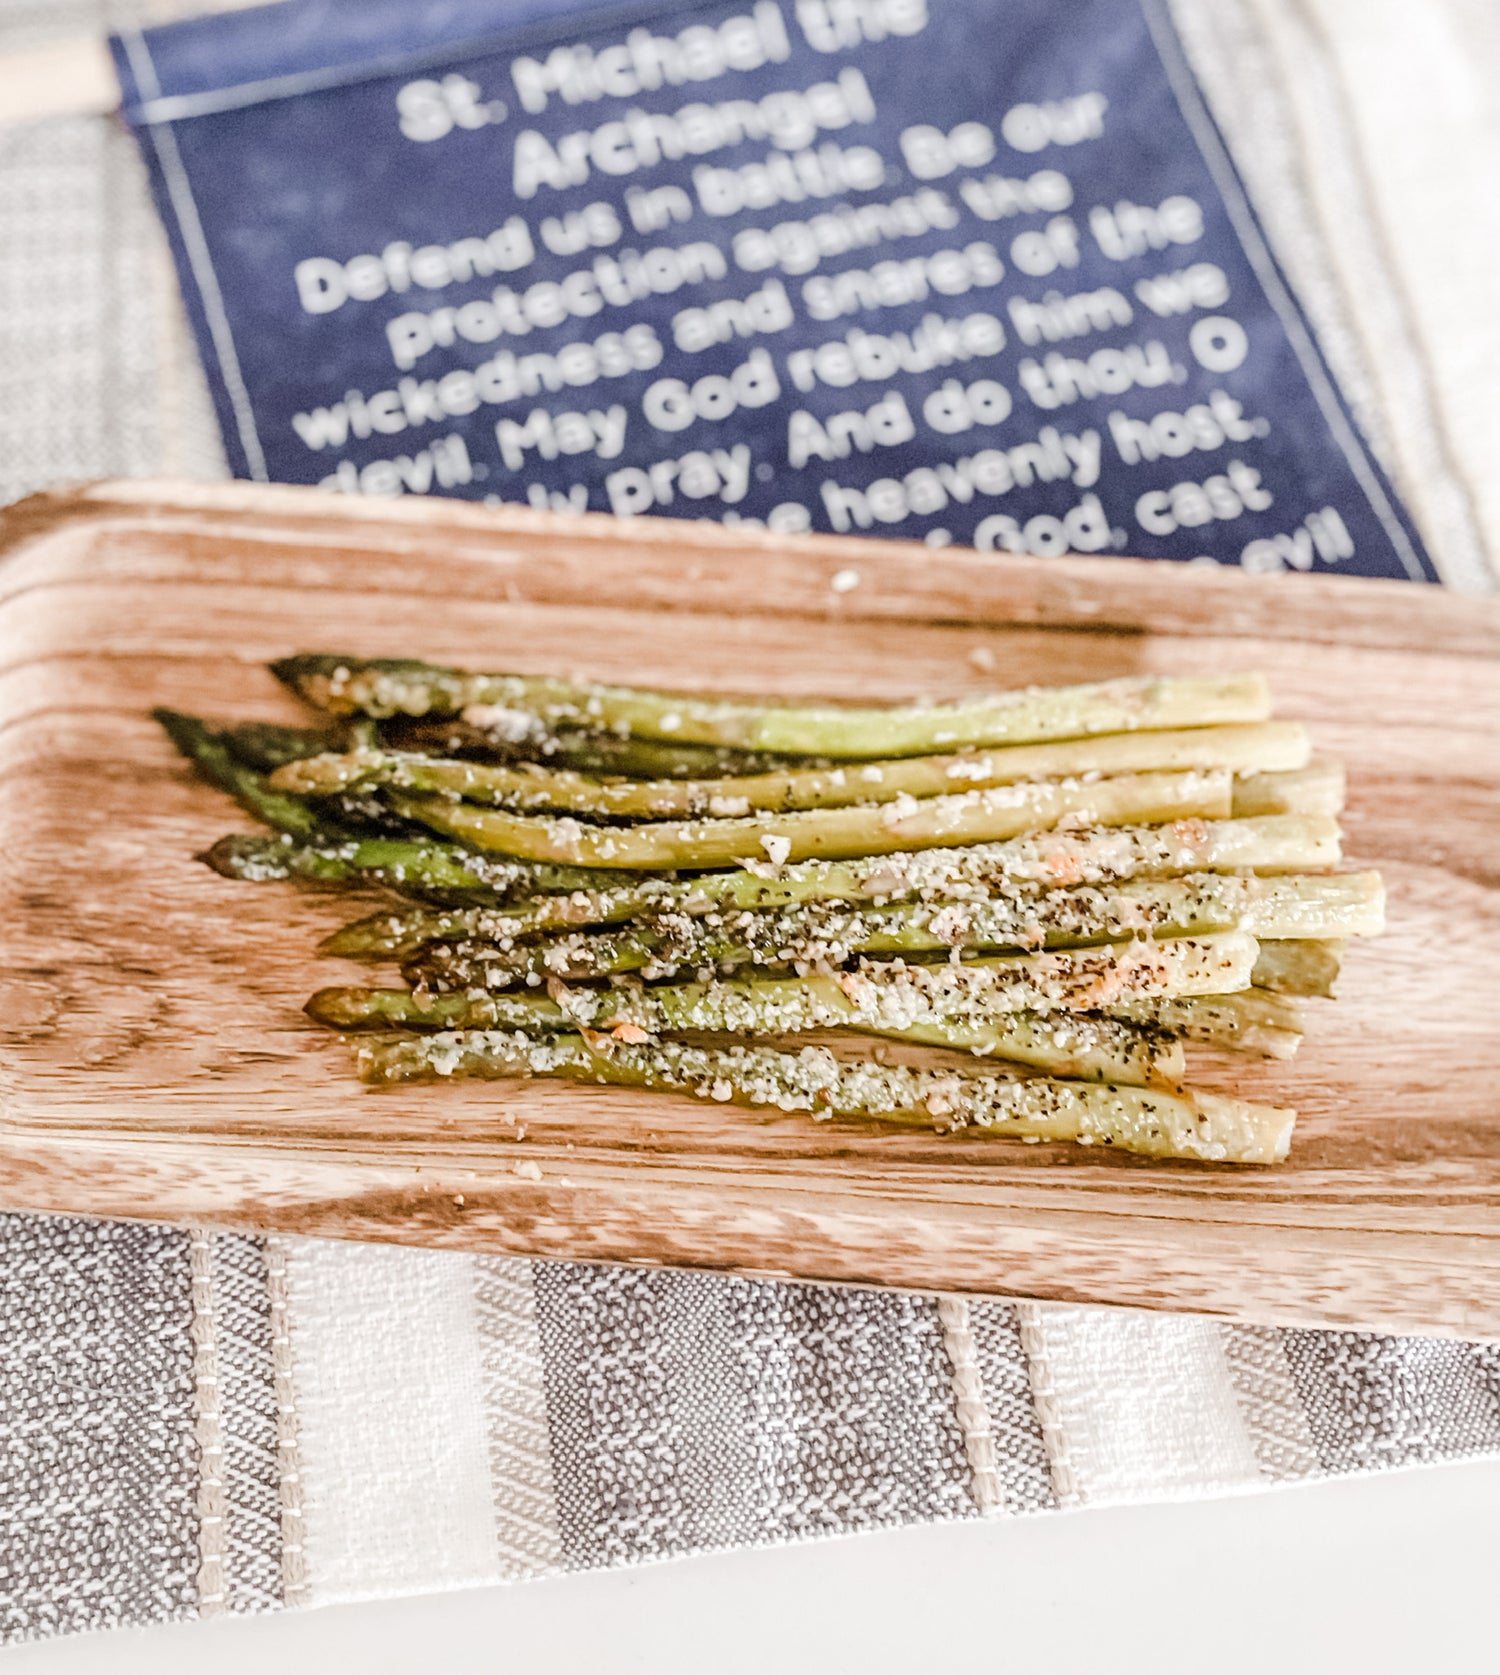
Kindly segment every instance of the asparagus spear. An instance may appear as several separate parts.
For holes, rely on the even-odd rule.
[[[574,819],[515,815],[442,800],[391,793],[389,801],[399,813],[482,850],[571,865],[629,869],[725,867],[768,856],[775,863],[819,857],[842,858],[1005,839],[1069,820],[1112,826],[1228,815],[1230,776],[1216,771],[1133,775],[1094,781],[1032,782],[919,801],[909,798],[881,808],[825,809],[758,818],[659,823],[621,828],[586,826]]]
[[[456,1028],[496,1028],[546,1034],[575,1030],[578,1021],[549,996],[535,992],[496,994],[465,993],[417,995],[408,990],[333,986],[320,989],[306,1002],[305,1013],[319,1023],[342,1032],[355,1033],[396,1029],[434,1031]]]
[[[612,775],[640,779],[701,779],[719,776],[742,776],[770,772],[791,767],[809,768],[827,766],[825,759],[817,756],[794,756],[783,752],[738,750],[722,746],[563,731],[543,748],[542,756],[549,764],[592,775]]]
[[[922,1017],[962,1017],[985,1022],[1002,1012],[1099,1009],[1153,996],[1232,992],[1248,986],[1258,944],[1244,932],[922,965],[898,960],[863,963],[856,971],[778,978],[757,971],[746,977],[647,990],[665,1024],[641,1023],[646,1028],[729,1030],[761,1027],[768,1008],[783,1007],[788,1017],[801,1016],[810,1006],[824,1011],[802,1029],[847,1021],[877,1030],[884,1020],[902,1025]],[[517,974],[477,953],[434,947],[406,969],[410,980],[435,993],[515,987]],[[841,1016],[823,1016],[831,1005]],[[621,990],[619,1006],[630,1004]],[[742,999],[750,1009],[736,1012]]]
[[[839,1062],[826,1048],[790,1053],[768,1048],[709,1048],[673,1043],[639,1045],[574,1035],[544,1041],[501,1031],[467,1031],[427,1036],[395,1036],[356,1045],[356,1062],[362,1080],[384,1086],[443,1077],[509,1078],[539,1076],[674,1091],[713,1101],[808,1113],[818,1117],[866,1117],[951,1130],[974,1128],[992,1135],[1108,1145],[1150,1156],[1269,1164],[1286,1157],[1295,1112],[1217,1097],[1038,1079],[1021,1080]]]
[[[444,902],[484,901],[500,903],[540,891],[599,890],[601,881],[618,875],[518,861],[435,842],[381,837],[352,837],[336,842],[301,844],[283,839],[233,834],[219,840],[199,858],[222,876],[253,882],[298,878],[319,883],[382,885],[409,896]]]
[[[1099,1015],[1011,1014],[981,1025],[954,1018],[934,1019],[883,1032],[897,1039],[1030,1063],[1058,1075],[1145,1085],[1178,1085],[1185,1073],[1182,1055],[1173,1038],[1278,1058],[1294,1057],[1303,1033],[1302,1013],[1294,999],[1253,989],[1226,994],[1132,1002]],[[504,1028],[551,1034],[576,1027],[580,1005],[586,1020],[607,1017],[609,1006],[592,992],[568,997],[569,1009],[539,992],[415,994],[408,990],[329,986],[312,995],[305,1009],[318,1023],[345,1032]],[[631,1004],[633,1013],[650,1016],[649,997],[662,991],[648,990]]]
[[[1227,767],[1238,774],[1304,766],[1308,758],[1307,736],[1299,724],[1269,722],[1256,725],[1118,735],[961,754],[891,760],[854,767],[794,770],[744,777],[611,783],[528,764],[504,766],[378,750],[311,756],[289,762],[272,777],[275,788],[314,797],[384,787],[447,795],[516,812],[570,812],[602,818],[651,819],[686,816],[744,816],[755,810],[778,812],[892,803],[903,797],[929,798],[1031,780]]]
[[[704,915],[722,909],[774,909],[816,902],[963,901],[999,894],[1027,894],[1062,884],[1100,885],[1123,879],[1218,869],[1284,872],[1333,866],[1339,860],[1338,826],[1327,817],[1272,817],[1241,821],[1184,821],[1162,826],[1044,833],[992,844],[839,862],[814,861],[776,869],[705,874],[686,880],[640,878],[596,889],[536,897],[517,907],[375,915],[344,928],[324,942],[322,952],[350,957],[404,957],[428,941],[470,938],[497,942],[554,929],[613,923],[664,912]],[[441,890],[414,855],[401,861],[403,892],[450,900],[484,895],[480,882]],[[285,866],[279,845],[267,857],[250,847],[260,840],[223,840],[247,848],[246,865],[255,869]],[[438,859],[458,865],[506,865],[434,844]],[[285,871],[256,871],[255,876],[289,876]]]
[[[221,730],[219,736],[223,744],[239,762],[259,772],[269,774],[290,762],[351,748],[350,730],[346,727],[299,728],[270,723],[250,722],[235,725]]]
[[[753,1021],[737,1027],[737,1033],[766,1035],[843,1028],[1010,1061],[1059,1076],[1132,1085],[1178,1086],[1185,1071],[1181,1048],[1155,1024],[1073,1014],[1002,1014],[987,1022],[935,1017],[877,1028],[864,1023],[836,991],[809,995],[792,1022],[773,992],[757,1012],[741,993],[738,1014]],[[591,990],[567,991],[560,1001],[534,992],[414,994],[406,989],[330,988],[317,991],[305,1008],[316,1021],[344,1032],[501,1028],[548,1034],[597,1023],[634,1037],[661,1034],[679,1012],[665,990],[643,990],[625,999]],[[631,1015],[618,1016],[622,1003]]]
[[[245,757],[277,748],[268,738],[252,734],[253,742],[247,745],[240,729],[217,732],[200,719],[165,709],[152,712],[179,750],[195,763],[203,777],[217,788],[229,793],[249,812],[281,832],[296,838],[336,841],[357,836],[399,835],[411,826],[385,806],[356,796],[337,796],[310,800],[275,789],[268,777],[249,764]]]
[[[1273,816],[1290,814],[1335,816],[1342,811],[1345,801],[1345,773],[1341,764],[1315,758],[1304,768],[1283,772],[1259,772],[1236,778],[1233,790],[1233,814],[1237,817]]]
[[[561,729],[538,738],[534,732],[515,740],[513,712],[500,711],[497,724],[485,706],[471,706],[457,716],[393,717],[380,724],[382,740],[394,750],[449,756],[465,755],[510,762],[532,759],[585,774],[650,779],[692,779],[759,774],[792,767],[811,768],[830,766],[822,759],[687,743],[619,737],[613,734]]]
[[[245,810],[274,829],[304,840],[347,834],[318,813],[306,799],[270,788],[264,776],[237,760],[225,741],[200,719],[159,706],[151,712],[180,753],[191,761],[208,782],[233,797]]]
[[[1280,994],[1332,997],[1334,983],[1340,971],[1342,948],[1341,940],[1274,940],[1263,943],[1257,959],[1252,981],[1258,988]]]
[[[1131,1004],[1117,1010],[1117,1015],[1127,1020],[1152,1025],[1181,1039],[1214,1047],[1280,1059],[1292,1059],[1301,1044],[1304,1022],[1295,1001],[1254,989],[1227,995],[1161,999]]]
[[[774,913],[735,912],[699,918],[677,914],[659,915],[620,931],[576,933],[532,943],[503,935],[491,940],[456,937],[433,939],[408,954],[409,971],[436,984],[464,983],[468,971],[482,970],[487,988],[534,977],[584,981],[637,970],[654,979],[685,969],[840,965],[859,954],[921,954],[956,949],[1020,950],[1111,943],[1137,936],[1184,937],[1235,929],[1272,937],[1376,934],[1383,926],[1383,888],[1378,873],[1327,877],[1262,879],[1207,875],[985,901],[851,911],[803,907]],[[466,917],[481,922],[499,919],[481,912]]]
[[[804,706],[772,701],[740,702],[518,675],[474,673],[409,661],[367,661],[328,655],[293,657],[272,665],[273,672],[310,701],[335,713],[361,712],[372,716],[458,714],[475,705],[493,706],[533,721],[540,733],[561,723],[626,736],[845,758],[922,755],[948,748],[1026,743],[1099,734],[1264,721],[1270,716],[1269,691],[1259,675],[1127,679],[1085,686],[1015,691],[957,703],[884,708]]]

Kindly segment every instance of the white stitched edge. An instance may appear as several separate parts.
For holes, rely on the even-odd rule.
[[[235,416],[236,428],[254,481],[270,481],[252,407],[241,369],[231,327],[191,187],[171,125],[161,124],[149,128],[152,145],[159,161],[202,301],[219,365]],[[121,37],[137,79],[148,96],[159,87],[148,45],[140,29],[124,30]]]
[[[481,1346],[491,1488],[497,1549],[506,1581],[555,1573],[562,1568],[563,1550],[553,1474],[541,1352],[531,1263],[512,1258],[485,1255],[475,1259],[475,1311]]]
[[[1041,1431],[1055,1498],[1060,1509],[1081,1505],[1083,1498],[1069,1452],[1062,1408],[1054,1386],[1047,1352],[1040,1305],[1033,1302],[1017,1301],[1014,1306],[1020,1343],[1026,1358],[1032,1397]]]
[[[226,1610],[227,1495],[225,1477],[225,1448],[218,1355],[219,1317],[211,1264],[213,1236],[204,1228],[195,1228],[190,1233],[191,1341],[193,1346],[194,1434],[198,1449],[198,1478],[196,1500],[198,1527],[198,1614],[203,1617],[221,1616]]]
[[[290,1608],[308,1603],[300,1447],[293,1356],[289,1325],[287,1251],[282,1238],[271,1236],[264,1242],[270,1316],[270,1336],[275,1406],[281,1538],[281,1570],[283,1601]]]
[[[950,1364],[956,1415],[971,1473],[971,1490],[982,1515],[1003,1510],[1005,1498],[999,1474],[995,1434],[984,1390],[968,1300],[958,1296],[941,1296],[936,1305]]]

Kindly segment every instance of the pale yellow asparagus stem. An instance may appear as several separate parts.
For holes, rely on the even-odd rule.
[[[1158,996],[1229,993],[1248,986],[1258,944],[1242,932],[1215,936],[929,965],[893,961],[868,963],[851,973],[777,978],[759,974],[700,983],[609,990],[563,989],[559,1003],[585,1024],[634,1023],[649,1031],[702,1030],[717,1033],[797,1032],[840,1025],[882,1033],[941,1018],[988,1024],[1004,1013],[1100,1010]]]
[[[836,987],[799,996],[794,1009],[774,992],[760,994],[743,984],[735,996],[736,1034],[771,1035],[830,1029],[880,1035],[1011,1062],[1060,1077],[1121,1084],[1176,1087],[1185,1073],[1182,1049],[1157,1027],[1112,1017],[1061,1012],[1043,1014],[1001,1013],[980,1022],[935,1018],[877,1029],[860,1023],[856,1009]],[[618,1018],[619,1003],[593,989],[569,991],[558,1000],[536,992],[421,994],[402,989],[332,987],[319,990],[306,1004],[307,1015],[330,1028],[352,1033],[395,1030],[505,1029],[545,1035],[602,1022],[636,1039],[670,1031],[682,1011],[668,989],[646,989],[629,998],[629,1019]]]
[[[868,1118],[907,1125],[1022,1139],[1111,1146],[1149,1156],[1217,1162],[1275,1163],[1287,1156],[1295,1112],[1214,1096],[1042,1079],[963,1074],[841,1061],[827,1049],[713,1048],[670,1042],[635,1044],[578,1035],[544,1040],[495,1030],[361,1040],[355,1050],[360,1077],[379,1086],[445,1077],[512,1078],[541,1076],[676,1092],[711,1101],[827,1118]]]
[[[1158,999],[1118,1008],[1115,1015],[1132,1022],[1150,1024],[1194,1043],[1280,1059],[1291,1059],[1299,1049],[1303,1035],[1303,1018],[1294,1000],[1253,989],[1225,995]]]
[[[487,913],[443,916],[454,929],[447,940],[426,939],[405,961],[406,976],[443,990],[462,989],[477,981],[488,989],[554,977],[585,982],[638,971],[650,980],[698,970],[840,966],[859,955],[925,956],[952,950],[1002,952],[1126,942],[1140,936],[1182,938],[1238,929],[1262,938],[1376,933],[1383,926],[1383,891],[1378,874],[1263,878],[1202,874],[1189,877],[940,905],[920,903],[881,908],[799,907],[769,913],[729,911],[701,918],[669,912],[620,929],[608,927],[519,940]],[[460,928],[464,920],[501,932],[496,940],[470,937]]]
[[[1053,826],[1063,819],[1104,826],[1160,823],[1192,818],[1220,819],[1228,815],[1232,776],[1221,770],[1123,776],[1112,780],[1031,782],[921,801],[909,799],[879,808],[826,809],[755,818],[672,822],[617,828],[584,825],[577,820],[516,815],[438,799],[391,794],[391,805],[403,815],[485,851],[535,860],[620,869],[704,869],[770,859],[771,863],[883,855],[907,850],[997,841]]]
[[[1271,875],[1330,868],[1340,860],[1337,822],[1328,817],[1288,817],[1221,821],[1183,820],[1167,826],[1048,832],[992,844],[835,862],[815,861],[784,867],[700,875],[688,880],[630,879],[598,889],[539,895],[517,905],[377,914],[345,927],[324,942],[322,953],[359,958],[406,957],[425,942],[466,938],[499,942],[535,933],[592,925],[606,925],[663,913],[703,916],[717,911],[774,910],[807,904],[892,902],[915,898],[931,903],[982,901],[993,895],[1011,896],[1066,885],[1105,886],[1117,881],[1205,871],[1250,871]]]
[[[1341,764],[1315,757],[1306,767],[1292,771],[1258,773],[1237,777],[1233,789],[1233,813],[1236,818],[1282,815],[1310,815],[1337,816],[1344,807],[1346,794],[1345,773]]]
[[[413,662],[372,661],[319,654],[281,660],[272,669],[310,701],[338,713],[360,712],[374,716],[458,714],[475,705],[494,706],[554,726],[563,723],[607,733],[798,755],[865,759],[929,754],[946,749],[1027,743],[1114,733],[1258,722],[1271,717],[1270,693],[1264,676],[1141,677],[1073,687],[1030,688],[950,703],[879,707],[802,704],[779,699],[731,700],[509,674],[475,673]]]
[[[1303,939],[1262,941],[1252,980],[1258,988],[1282,994],[1332,997],[1341,966],[1343,943],[1340,939]]]
[[[1252,725],[1117,735],[938,756],[710,779],[605,782],[584,775],[526,764],[497,766],[473,761],[372,750],[314,756],[286,763],[270,777],[274,788],[307,796],[383,788],[449,795],[514,812],[567,812],[605,818],[648,820],[690,816],[744,816],[758,810],[778,812],[892,803],[901,797],[927,798],[1033,780],[1222,768],[1243,774],[1303,767],[1310,756],[1306,731],[1297,723],[1271,722]]]

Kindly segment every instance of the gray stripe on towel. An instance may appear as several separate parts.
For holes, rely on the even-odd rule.
[[[12,1214],[0,1219],[0,1508],[0,1639],[22,1639],[188,1616],[196,1605],[197,1528],[189,1235],[153,1227]]]
[[[1285,1334],[1288,1361],[1305,1409],[1322,1468],[1331,1473],[1360,1472],[1454,1459],[1500,1447],[1500,1352],[1496,1348],[1442,1339],[1380,1336],[1357,1332],[1290,1331]]]
[[[218,1358],[228,1526],[224,1554],[228,1610],[252,1613],[282,1604],[282,1540],[276,1397],[272,1359],[270,1303],[264,1248],[259,1239],[216,1233],[212,1238],[212,1268],[219,1324]]]
[[[535,1282],[565,1564],[574,1568],[637,1562],[712,1547],[803,1538],[894,1524],[973,1515],[968,1464],[953,1408],[951,1380],[934,1302],[920,1297],[754,1282],[712,1275],[537,1264]]]
[[[986,1401],[996,1442],[997,1464],[1007,1512],[1022,1513],[1052,1509],[1058,1504],[1048,1464],[1044,1436],[1031,1391],[1029,1363],[1023,1348],[1014,1306],[999,1300],[969,1299],[971,1325],[975,1339]]]

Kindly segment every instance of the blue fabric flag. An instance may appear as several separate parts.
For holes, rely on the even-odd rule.
[[[237,473],[364,494],[441,493],[630,515],[694,516],[1043,554],[1083,551],[1435,580],[1419,538],[1361,437],[1254,214],[1160,0],[761,0],[585,10],[572,0],[292,0],[123,36],[114,42],[128,120],[141,138]]]

